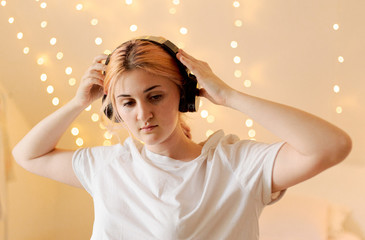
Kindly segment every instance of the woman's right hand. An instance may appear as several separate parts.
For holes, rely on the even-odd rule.
[[[104,77],[103,72],[106,68],[106,65],[102,62],[107,59],[107,55],[102,54],[95,57],[91,66],[87,70],[84,74],[82,78],[74,99],[82,105],[86,107],[90,105],[94,101],[102,96],[104,92],[103,89],[103,85]]]

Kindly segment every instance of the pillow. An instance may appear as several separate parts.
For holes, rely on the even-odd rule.
[[[350,210],[346,207],[338,205],[332,204],[331,205],[329,209],[329,237],[332,238],[336,238],[341,235],[345,231],[344,226],[345,221],[349,215],[350,214]]]
[[[331,240],[361,240],[360,237],[357,236],[349,232],[343,232],[339,234],[337,234],[339,235],[334,238],[328,238]]]
[[[328,217],[329,205],[327,201],[312,197],[297,195],[291,195],[287,193],[280,201],[273,205],[268,205],[263,211],[260,218],[260,240],[328,240]]]

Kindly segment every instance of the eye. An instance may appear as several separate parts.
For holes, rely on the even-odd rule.
[[[135,102],[133,101],[126,101],[122,103],[123,107],[129,107],[133,106]]]
[[[159,94],[155,95],[153,95],[150,97],[150,101],[155,102],[156,102],[160,101],[163,97],[163,95]]]

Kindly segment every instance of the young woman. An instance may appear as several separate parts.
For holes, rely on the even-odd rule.
[[[29,171],[67,184],[86,189],[94,199],[95,217],[92,239],[258,239],[258,219],[264,206],[280,198],[286,189],[310,178],[343,160],[351,150],[351,141],[348,135],[338,128],[317,117],[294,108],[245,94],[230,87],[214,74],[207,63],[196,59],[180,49],[175,58],[157,43],[140,39],[134,39],[124,43],[113,52],[105,65],[106,55],[97,56],[83,77],[75,97],[65,105],[36,125],[14,148],[13,154],[17,162]],[[226,135],[221,131],[216,132],[202,144],[198,144],[190,139],[186,126],[182,123],[179,105],[184,94],[182,85],[184,80],[179,67],[181,63],[194,73],[200,87],[200,96],[208,99],[215,104],[235,109],[249,116],[282,139],[282,143],[268,144],[239,139],[234,135]],[[126,139],[124,143],[106,147],[102,146],[71,151],[58,149],[56,145],[63,134],[78,115],[89,105],[104,94],[107,95],[103,110],[111,103],[114,121],[127,127],[134,137]]]

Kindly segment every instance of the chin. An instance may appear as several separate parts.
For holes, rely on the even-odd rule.
[[[166,142],[170,139],[172,135],[170,134],[152,133],[150,134],[141,134],[139,135],[139,139],[146,145],[156,145],[161,144]]]
[[[145,144],[148,145],[152,145],[156,144],[160,142],[162,137],[161,138],[160,134],[152,133],[147,134],[141,133],[140,132],[136,135],[135,136],[141,141]]]

